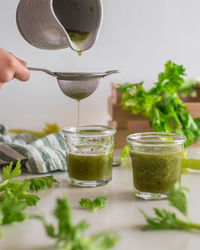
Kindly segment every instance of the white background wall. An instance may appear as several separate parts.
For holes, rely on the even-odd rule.
[[[151,86],[152,82],[156,80],[157,75],[163,68],[164,64],[169,58],[179,64],[183,64],[187,70],[187,74],[191,77],[196,77],[200,75],[200,19],[199,15],[200,7],[200,0],[103,0],[104,4],[104,19],[102,28],[99,39],[93,48],[86,52],[80,57],[69,49],[57,51],[50,51],[40,50],[30,45],[22,38],[17,29],[15,18],[15,13],[18,1],[14,0],[1,0],[0,7],[0,47],[7,49],[21,58],[27,61],[29,66],[45,67],[57,71],[102,71],[112,69],[120,69],[122,73],[105,79],[101,83],[97,91],[91,97],[81,102],[81,124],[106,124],[110,118],[107,111],[107,99],[110,94],[110,82],[115,80],[120,81],[140,81],[144,80],[147,87]],[[43,73],[36,72],[32,72],[30,82],[24,83],[14,80],[5,86],[0,92],[0,122],[10,128],[22,128],[41,129],[45,122],[57,122],[61,127],[76,124],[76,105],[75,101],[63,95],[59,88],[55,79]]]

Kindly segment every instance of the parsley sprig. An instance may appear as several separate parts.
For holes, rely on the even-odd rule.
[[[3,168],[2,176],[2,180],[0,182],[0,225],[10,224],[15,222],[19,222],[29,218],[31,218],[26,214],[25,209],[30,206],[36,206],[36,205],[40,199],[39,197],[31,192],[32,191],[45,190],[43,189],[50,188],[54,183],[58,182],[51,176],[40,177],[32,178],[26,178],[22,181],[16,180],[15,178],[20,176],[22,172],[21,169],[21,162],[19,159],[13,168],[14,163],[12,162],[7,166]]]
[[[65,197],[57,199],[56,206],[54,210],[54,215],[56,219],[57,225],[49,224],[46,221],[44,217],[39,216],[35,216],[35,218],[39,219],[43,224],[46,230],[47,235],[52,238],[56,239],[56,249],[59,250],[104,250],[113,248],[119,241],[119,237],[115,233],[111,232],[103,232],[89,236],[84,235],[85,230],[88,229],[89,225],[86,221],[82,221],[75,225],[73,222],[71,208],[67,199]]]
[[[196,231],[200,232],[200,224],[195,223],[191,222],[190,218],[188,214],[188,194],[189,190],[186,188],[181,186],[177,183],[173,188],[171,192],[169,193],[168,200],[170,204],[182,213],[186,220],[179,219],[177,215],[173,212],[163,209],[154,208],[155,217],[152,217],[148,215],[142,210],[140,210],[141,212],[144,216],[146,220],[147,224],[142,228],[145,230],[171,230],[169,229],[179,230]]]
[[[149,90],[145,90],[143,86],[143,82],[137,83],[139,84],[126,83],[122,85],[118,88],[123,93],[122,100],[122,105],[124,109],[129,110],[134,114],[140,114],[144,116],[150,120],[150,124],[155,132],[173,132],[185,135],[187,139],[184,146],[188,146],[193,143],[197,142],[200,137],[200,118],[193,119],[189,111],[177,94],[178,91],[184,83],[185,70],[182,65],[178,65],[170,61],[168,61],[165,65],[164,71],[159,74],[157,82],[153,85],[155,86]]]
[[[3,225],[23,221],[27,219],[37,219],[42,222],[48,236],[56,240],[55,249],[60,250],[105,250],[113,248],[119,242],[119,237],[113,232],[102,232],[88,236],[84,235],[85,230],[90,226],[86,221],[82,221],[75,225],[72,219],[72,212],[68,200],[65,198],[61,198],[57,199],[54,214],[58,225],[48,224],[43,216],[39,215],[28,215],[25,210],[29,206],[35,206],[40,199],[37,195],[30,192],[33,191],[37,191],[49,188],[55,183],[58,182],[51,176],[39,177],[33,178],[26,178],[22,181],[16,180],[15,178],[21,175],[21,162],[18,160],[15,167],[12,161],[9,165],[3,168],[2,179],[0,182],[0,227]],[[95,204],[96,209],[102,207],[107,197],[99,197],[100,199],[97,198]],[[2,231],[0,229],[0,236],[2,235]]]
[[[93,201],[87,198],[82,198],[79,202],[79,203],[81,206],[82,207],[90,210],[94,212],[95,212],[100,209],[102,209],[105,205],[105,203],[107,199],[106,195],[105,197],[98,197],[95,199]]]

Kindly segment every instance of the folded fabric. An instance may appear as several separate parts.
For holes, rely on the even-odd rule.
[[[0,124],[0,165],[4,166],[8,164],[12,161],[15,163],[17,159],[21,159],[22,167],[24,171],[35,173],[45,173],[60,170],[66,170],[66,148],[62,132],[54,133],[56,134],[51,134],[40,139],[36,139],[36,138],[29,134],[21,134],[14,137],[6,133],[5,127]]]

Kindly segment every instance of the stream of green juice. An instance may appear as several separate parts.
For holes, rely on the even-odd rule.
[[[80,123],[80,100],[77,100],[77,126],[79,129]]]

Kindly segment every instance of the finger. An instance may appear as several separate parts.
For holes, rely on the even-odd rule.
[[[27,64],[28,63],[24,61],[16,57],[16,58],[22,65],[26,66]]]
[[[2,89],[4,83],[0,82],[0,89]]]
[[[10,54],[18,60],[22,65],[26,66],[27,64],[28,63],[24,61],[17,57],[13,54],[11,52],[7,52]]]
[[[16,65],[14,77],[19,80],[21,81],[25,81],[29,80],[30,76],[30,73],[28,69],[23,65],[22,65],[21,61],[20,63],[18,59],[17,62],[19,63],[16,63]]]

